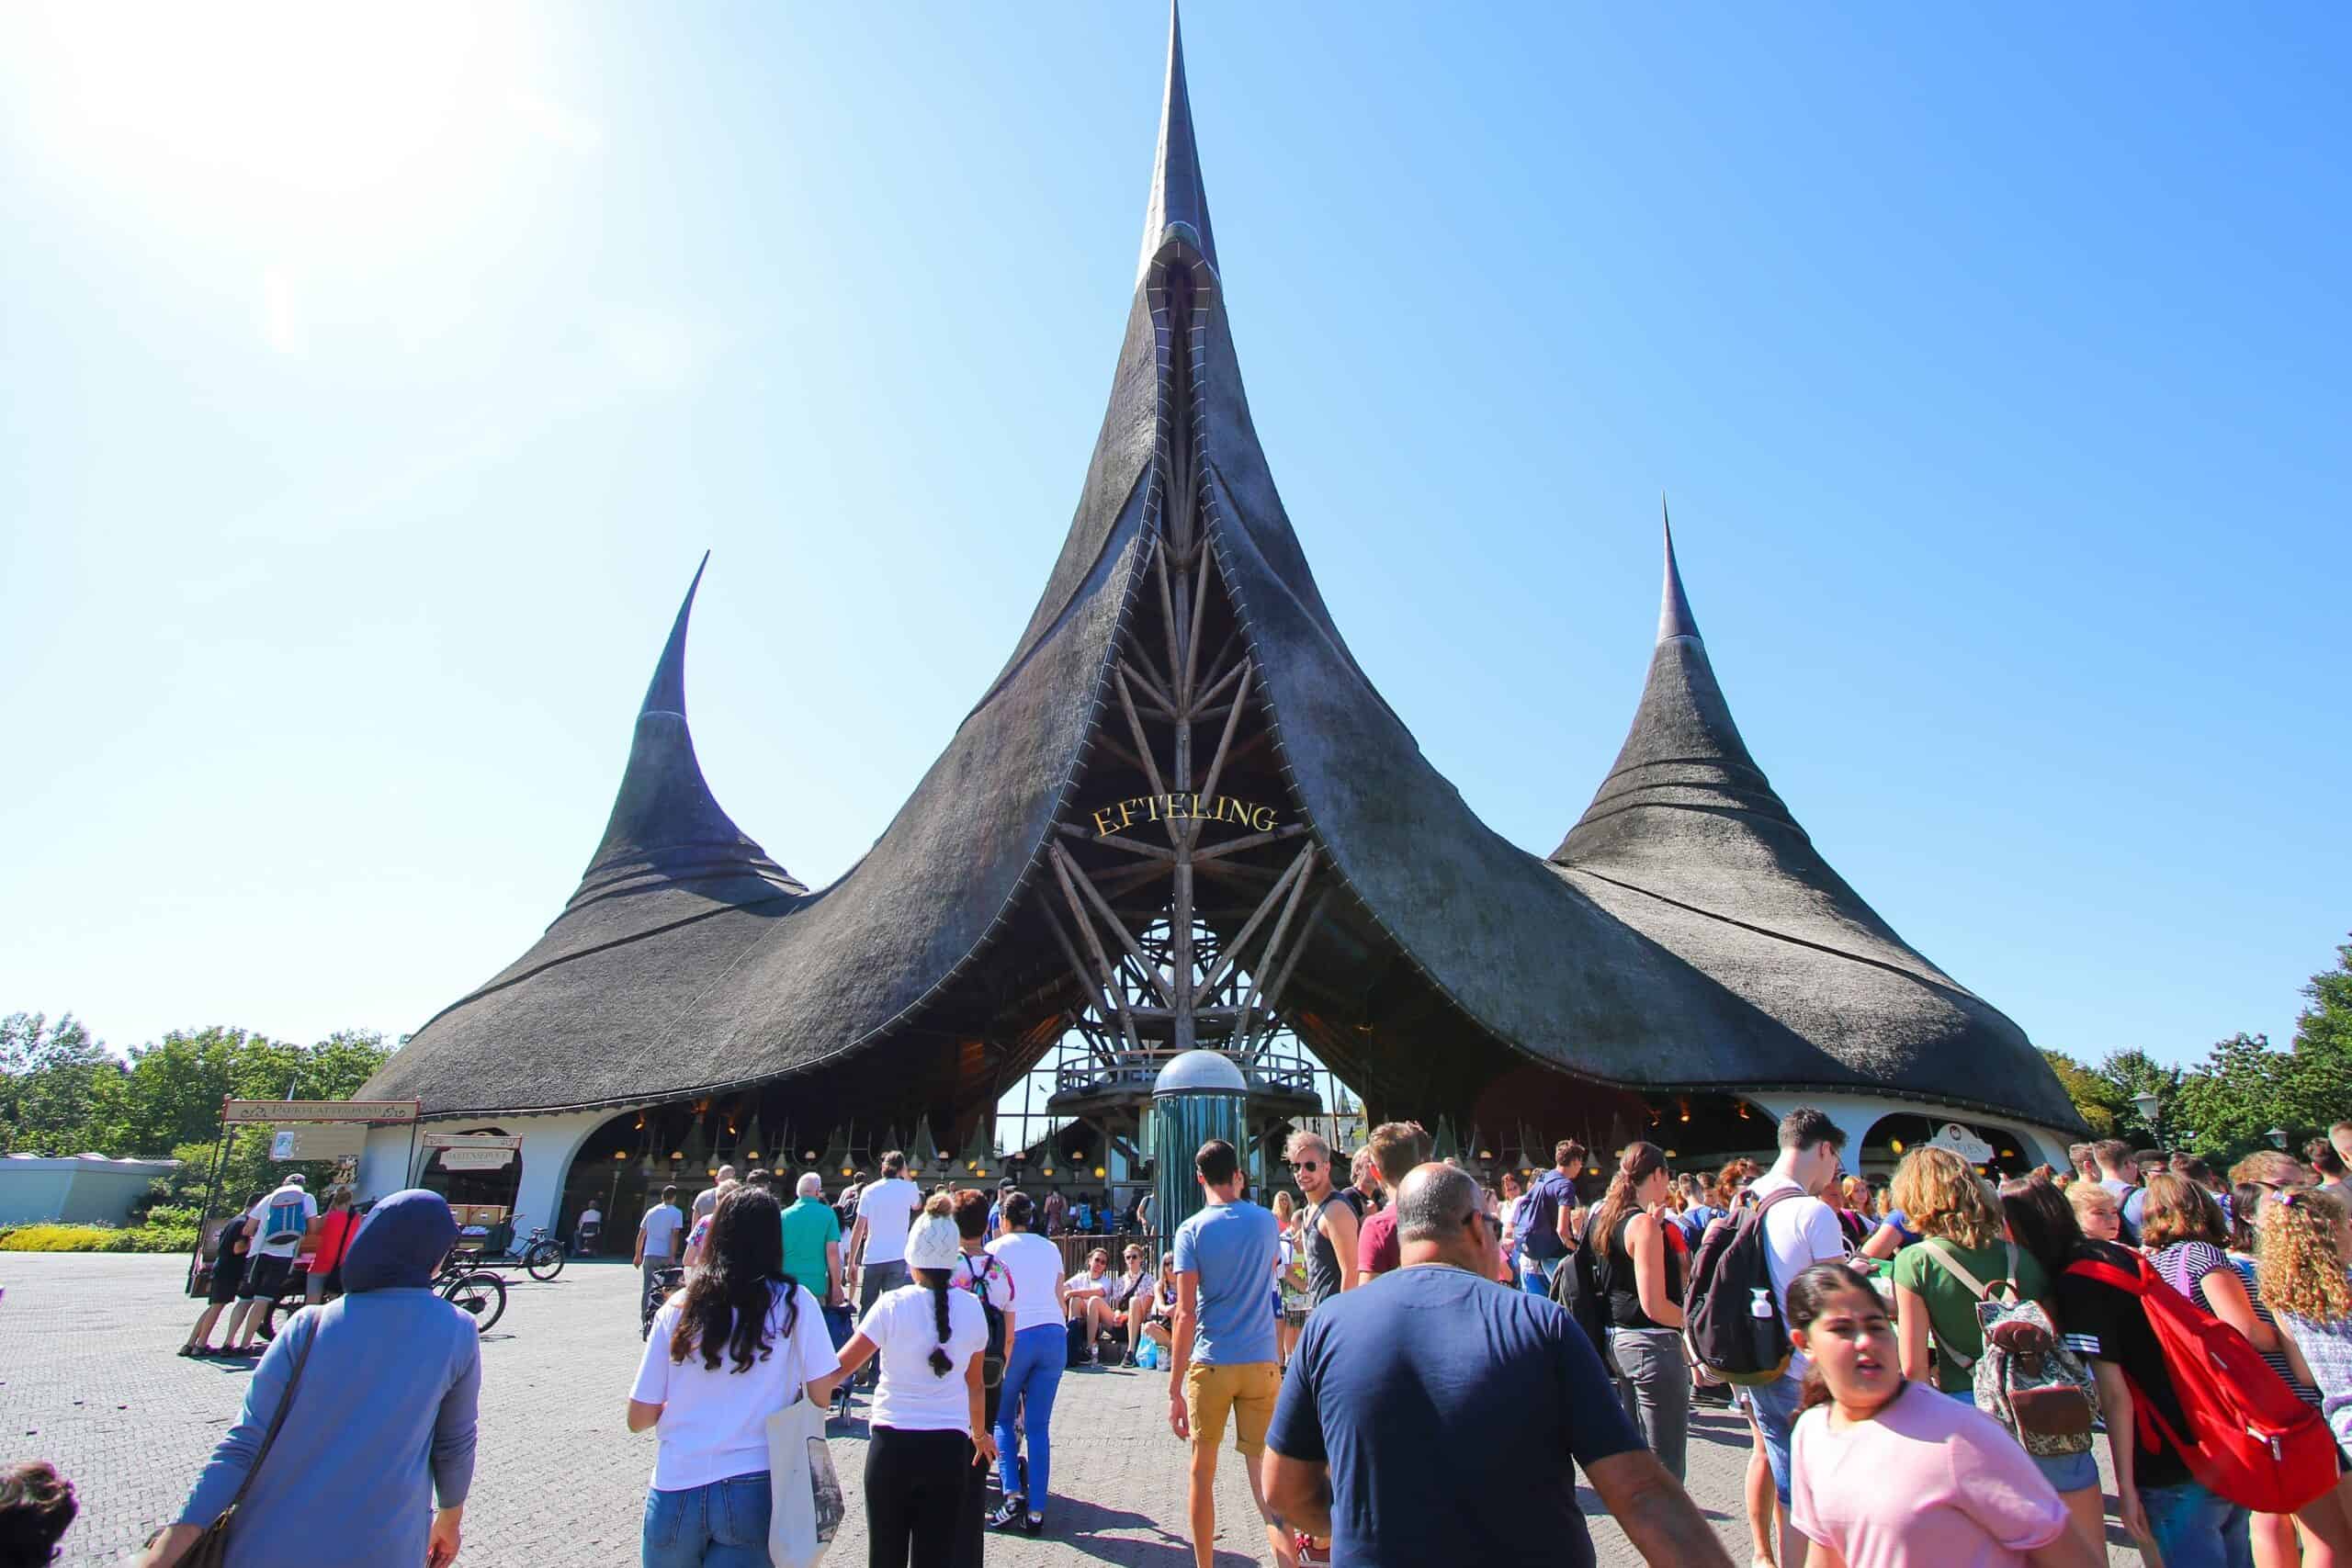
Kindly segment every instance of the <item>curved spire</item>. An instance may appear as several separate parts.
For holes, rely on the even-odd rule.
[[[684,709],[684,655],[692,609],[709,556],[706,550],[678,612],[638,715],[629,756],[604,835],[567,909],[619,894],[643,892],[684,884],[726,903],[806,890],[736,826],[713,795],[700,770]]]
[[[710,557],[707,548],[689,584],[640,708],[640,716],[663,712],[684,717],[684,653],[691,613],[702,577]]]
[[[1682,586],[1668,522],[1665,533],[1664,582],[1657,638],[1639,707],[1617,761],[1582,817],[1550,858],[1557,863],[1575,863],[1634,837],[1672,835],[1691,813],[1715,817],[1729,813],[1804,837],[1748,751],[1721,689]]]
[[[1189,102],[1177,5],[1170,0],[1168,59],[1162,118],[1137,268],[1139,280],[1163,244],[1172,236],[1185,239],[1214,271],[1218,265]]]
[[[1700,635],[1680,579],[1665,495],[1661,494],[1661,517],[1664,538],[1664,579],[1657,639],[1661,643],[1680,637],[1698,638]]]

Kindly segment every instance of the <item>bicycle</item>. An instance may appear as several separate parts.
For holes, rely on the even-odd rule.
[[[479,1333],[487,1333],[500,1319],[506,1306],[506,1282],[496,1272],[475,1269],[454,1252],[430,1282],[438,1295],[469,1315]],[[290,1288],[272,1300],[263,1317],[260,1335],[264,1339],[274,1338],[294,1314],[308,1304],[299,1275]]]
[[[485,1247],[471,1258],[474,1267],[522,1267],[534,1280],[543,1282],[552,1281],[561,1272],[567,1260],[566,1252],[560,1241],[542,1227],[535,1227],[521,1246],[510,1249],[504,1246],[494,1251]]]

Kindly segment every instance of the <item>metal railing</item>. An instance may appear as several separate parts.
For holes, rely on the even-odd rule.
[[[1160,1070],[1181,1053],[1170,1047],[1118,1052],[1109,1063],[1091,1055],[1074,1055],[1057,1066],[1055,1079],[1055,1094],[1150,1090]],[[1274,1049],[1247,1058],[1233,1056],[1253,1091],[1313,1096],[1317,1067],[1295,1050]]]

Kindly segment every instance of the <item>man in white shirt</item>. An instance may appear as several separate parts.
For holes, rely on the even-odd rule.
[[[923,1197],[918,1185],[904,1178],[905,1155],[894,1150],[882,1155],[879,1178],[861,1190],[848,1247],[849,1265],[858,1278],[858,1314],[860,1322],[880,1296],[910,1280],[904,1259],[906,1240],[912,1217],[920,1211]],[[878,1375],[878,1363],[860,1375],[869,1386]]]
[[[1836,1214],[1818,1196],[1838,1178],[1845,1134],[1822,1110],[1800,1106],[1781,1121],[1778,1136],[1779,1155],[1773,1166],[1748,1189],[1759,1204],[1778,1193],[1796,1193],[1772,1204],[1762,1215],[1770,1278],[1774,1296],[1785,1317],[1788,1285],[1805,1269],[1817,1262],[1841,1260],[1849,1251]],[[1778,1499],[1781,1568],[1804,1568],[1809,1540],[1790,1523],[1791,1440],[1808,1361],[1793,1351],[1789,1369],[1777,1382],[1738,1389],[1737,1395],[1762,1433]]]
[[[580,1256],[586,1256],[592,1252],[600,1238],[602,1219],[601,1210],[593,1201],[579,1216],[576,1225],[574,1254]]]
[[[319,1213],[315,1200],[306,1191],[306,1177],[295,1172],[247,1213],[243,1222],[250,1238],[247,1265],[239,1291],[239,1301],[228,1329],[228,1355],[240,1354],[250,1348],[266,1317],[268,1305],[285,1286],[310,1222]]]
[[[632,1259],[640,1269],[644,1293],[650,1294],[660,1271],[676,1264],[685,1226],[684,1216],[676,1205],[677,1189],[673,1184],[663,1187],[660,1201],[648,1209],[641,1219]]]

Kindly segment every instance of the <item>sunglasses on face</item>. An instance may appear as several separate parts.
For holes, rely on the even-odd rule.
[[[1301,1160],[1290,1162],[1290,1169],[1305,1172],[1311,1172],[1321,1168],[1320,1161],[1311,1160]]]

